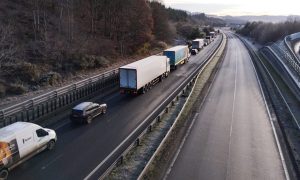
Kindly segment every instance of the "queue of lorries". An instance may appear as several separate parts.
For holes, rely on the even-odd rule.
[[[144,94],[157,83],[168,77],[171,71],[172,70],[176,70],[178,65],[188,63],[191,54],[193,55],[197,54],[203,47],[213,41],[214,36],[210,35],[204,39],[196,39],[192,41],[192,48],[185,45],[176,46],[163,51],[162,55],[151,56],[135,62],[126,65],[119,68],[119,76],[120,94]],[[33,123],[25,122],[17,122],[0,129],[0,179],[7,179],[9,171],[18,165],[40,152],[46,149],[50,150],[54,148],[57,138],[55,131],[50,129],[44,128]],[[91,123],[92,119],[101,114],[105,114],[107,109],[107,105],[90,102],[83,102],[73,108],[70,117],[71,121],[75,123]]]

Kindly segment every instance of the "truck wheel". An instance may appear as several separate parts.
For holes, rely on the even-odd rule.
[[[145,88],[144,86],[141,91],[142,94],[145,94],[146,93]]]
[[[106,109],[103,109],[102,112],[102,114],[105,114],[106,113]]]
[[[164,78],[164,74],[160,76],[160,82],[162,82]]]
[[[50,150],[52,150],[53,149],[55,145],[55,141],[54,140],[50,140],[47,145],[47,149]]]
[[[0,180],[6,180],[8,177],[8,170],[6,169],[2,169],[0,172]]]

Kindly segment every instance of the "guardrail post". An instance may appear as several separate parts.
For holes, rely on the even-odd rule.
[[[54,108],[56,111],[57,107],[57,96],[54,100]]]
[[[74,91],[74,100],[72,101],[76,101],[78,98],[78,91],[76,91],[78,90]]]
[[[136,146],[139,146],[140,144],[140,139],[138,137],[136,140]]]
[[[152,126],[151,124],[148,128],[148,132],[152,132]]]
[[[187,93],[189,86],[185,86],[187,87],[183,90],[182,95],[183,97],[187,97],[188,95],[188,91]]]
[[[4,118],[5,120],[4,112],[2,111],[0,111],[0,124],[2,124],[4,125]],[[4,127],[2,125],[0,127]]]
[[[10,115],[9,122],[8,124],[12,124],[13,120],[13,117],[11,116]]]
[[[44,116],[45,112],[45,104],[43,102],[42,107],[42,116]]]
[[[22,111],[21,114],[21,121],[25,121],[24,115],[24,111]]]
[[[70,102],[70,98],[71,100],[70,95],[71,94],[66,94],[67,102],[68,105]]]
[[[58,107],[62,107],[61,98],[62,97],[58,97]]]
[[[26,122],[29,122],[30,120],[30,116],[28,110],[26,110]]]
[[[161,121],[161,117],[160,114],[157,118],[157,122],[160,122]]]
[[[169,111],[169,107],[166,107],[165,112],[166,113],[170,112]]]
[[[49,105],[47,100],[46,105],[46,112],[48,115],[49,111]]]
[[[50,112],[53,112],[53,100],[50,100]]]
[[[38,105],[37,108],[37,116],[39,119],[40,115],[40,105]]]
[[[173,100],[171,104],[173,107],[175,104],[175,102]]]
[[[120,158],[120,162],[119,160],[120,164],[123,164],[124,158],[123,154]]]

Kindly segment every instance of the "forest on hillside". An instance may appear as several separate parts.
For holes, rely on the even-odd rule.
[[[176,38],[190,39],[200,35],[199,25],[215,25],[205,16],[195,17],[187,12],[166,7],[159,1],[137,0],[0,0],[0,97],[11,94],[21,94],[30,90],[35,90],[42,86],[54,85],[62,82],[66,77],[73,76],[80,72],[88,72],[94,69],[104,68],[123,59],[148,55],[155,51],[161,50],[172,44]],[[219,20],[211,19],[211,21],[223,24]]]
[[[296,19],[291,19],[284,22],[279,23],[275,23],[255,22],[250,22],[246,23],[244,27],[241,29],[237,30],[237,33],[253,38],[258,42],[262,44],[265,44],[269,42],[275,42],[278,40],[282,39],[286,36],[297,32],[300,32],[300,21]]]

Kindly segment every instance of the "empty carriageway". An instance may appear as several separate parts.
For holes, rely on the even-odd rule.
[[[231,34],[227,33],[228,39],[228,46],[226,56],[206,98],[195,117],[195,121],[193,126],[177,157],[174,157],[174,162],[170,167],[168,172],[165,176],[166,179],[174,180],[189,179],[209,179],[213,180],[224,179],[231,179],[235,180],[246,179],[269,179],[276,180],[287,179],[288,175],[285,170],[274,134],[268,113],[256,74],[249,55],[241,41]]]

